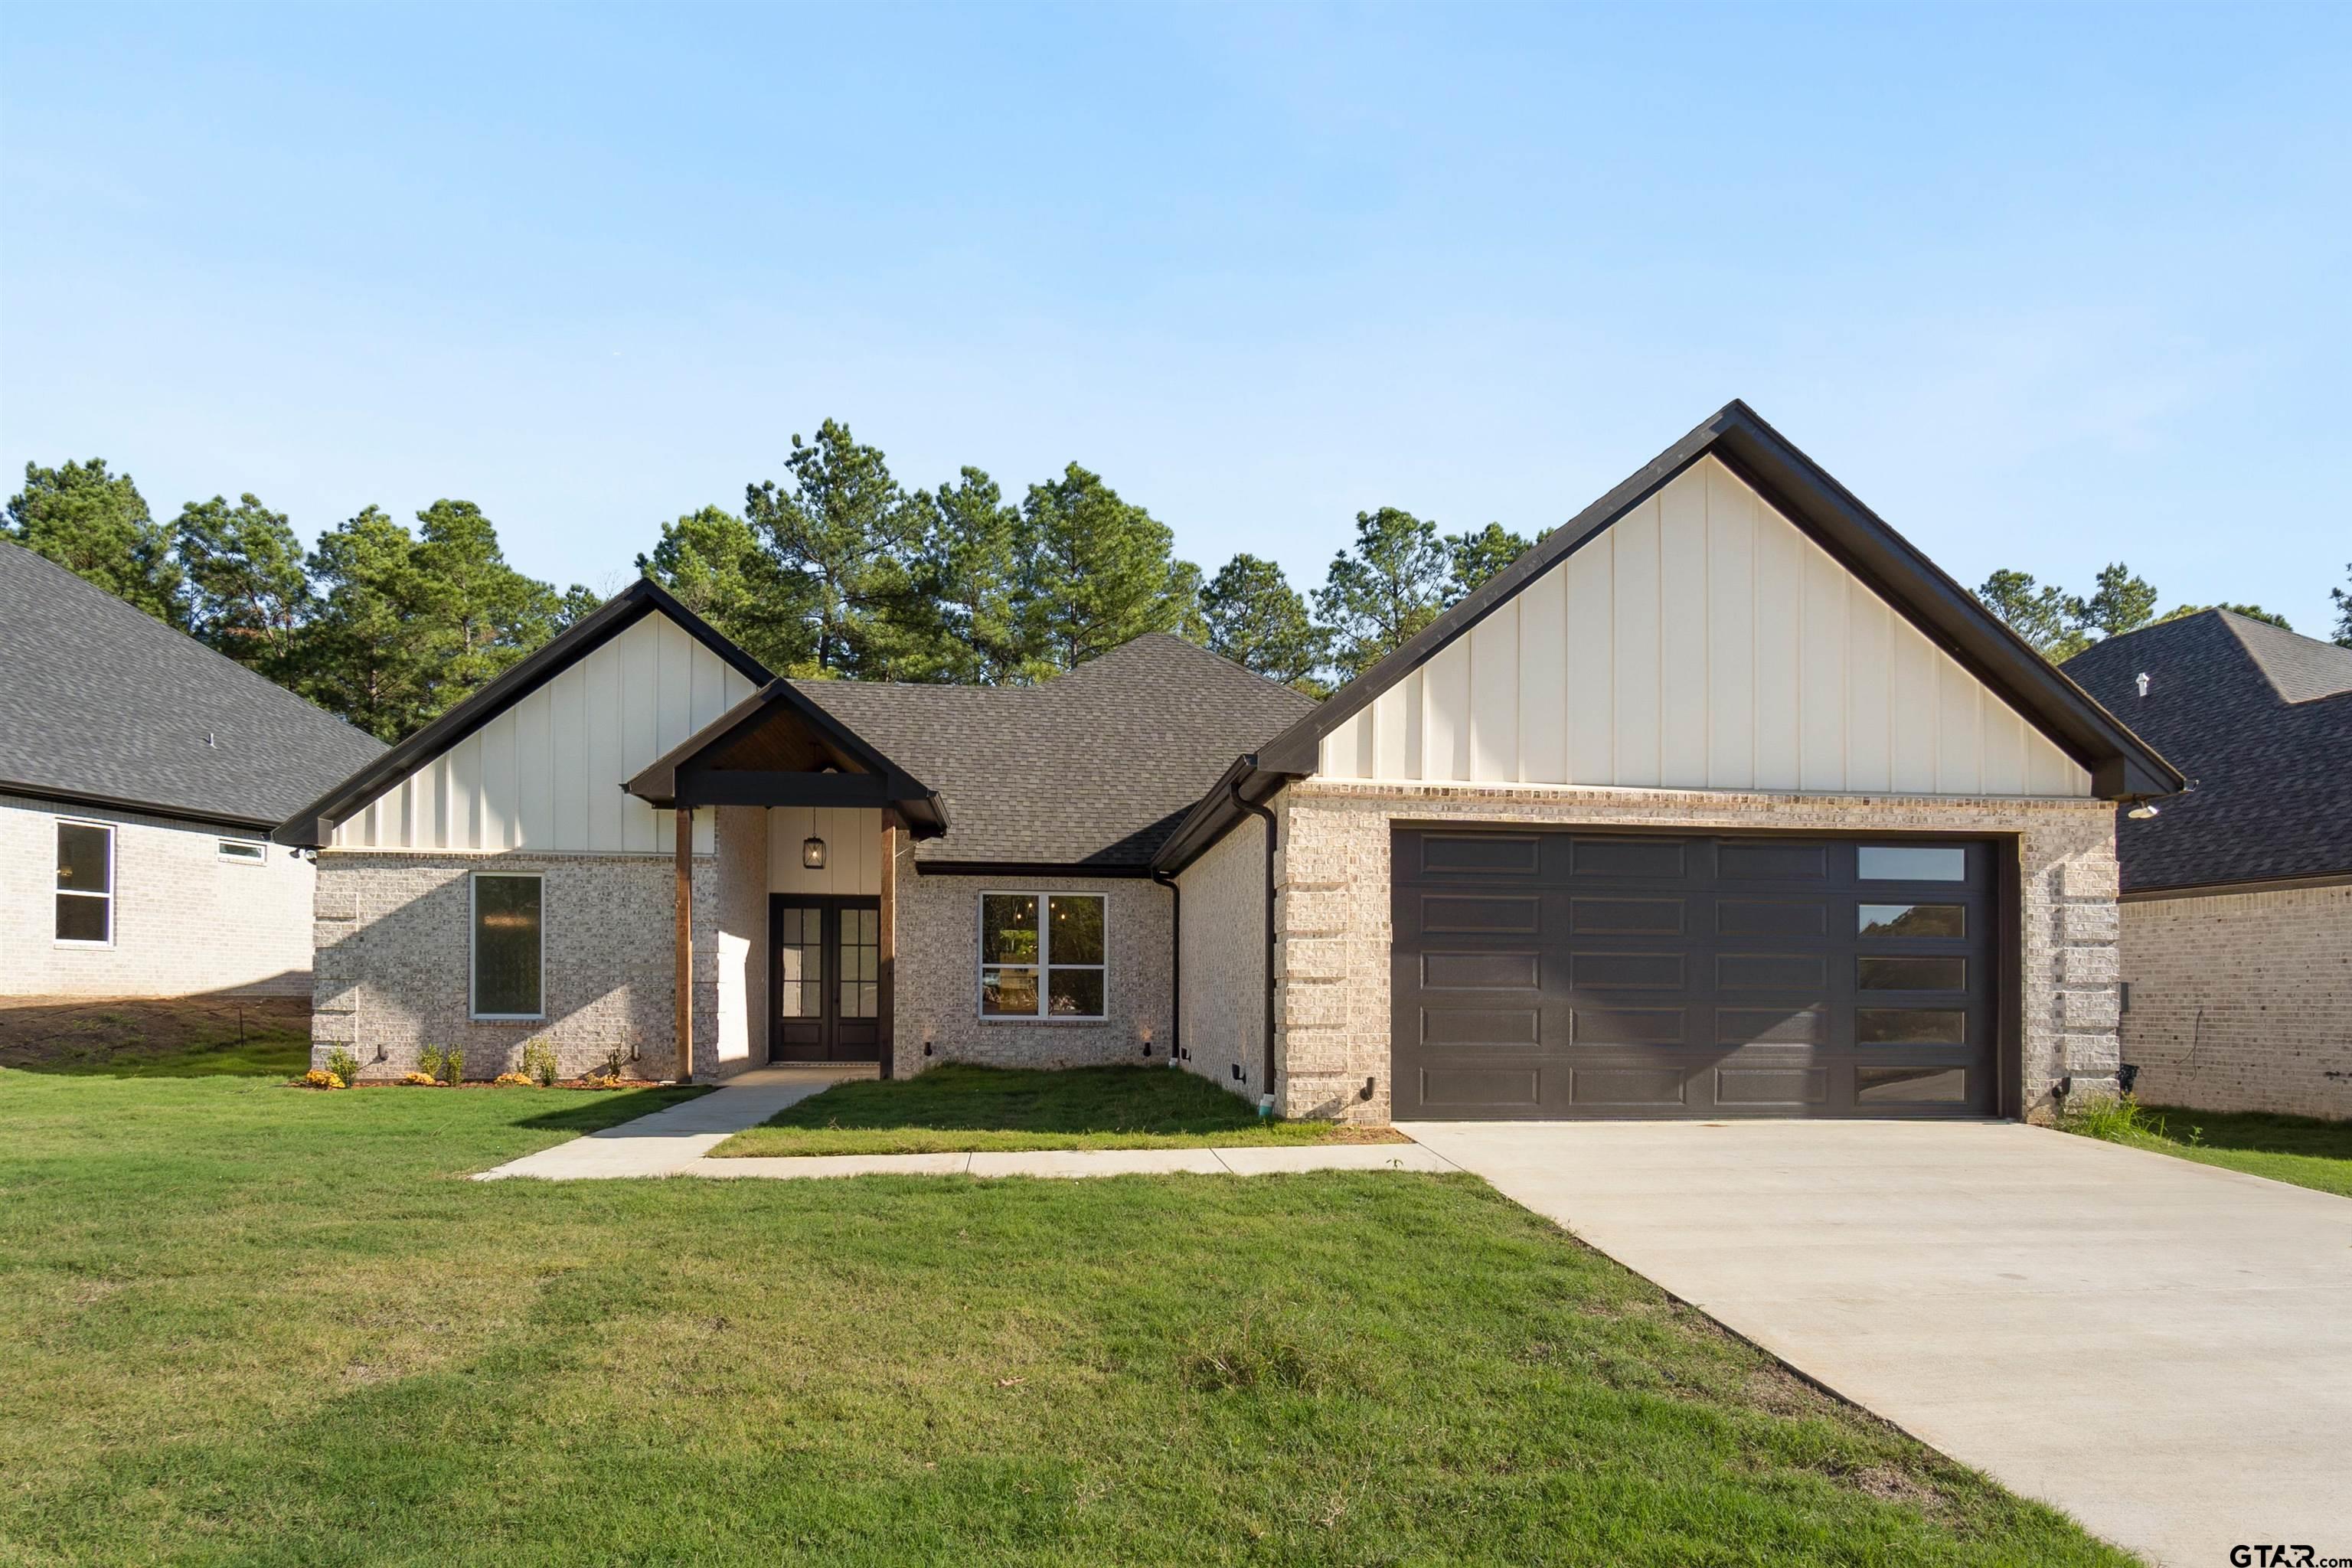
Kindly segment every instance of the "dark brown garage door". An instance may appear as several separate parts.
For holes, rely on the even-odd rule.
[[[1996,1106],[1996,847],[1986,841],[1482,832],[1421,828],[1395,832],[1392,1072],[1399,1119],[1727,1116],[1920,1116],[1990,1113]]]

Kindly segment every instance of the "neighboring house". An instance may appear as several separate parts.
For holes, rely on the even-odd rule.
[[[2137,1091],[2152,1102],[2352,1119],[2352,651],[2221,610],[2210,610],[2105,640],[2066,663],[2065,671],[2189,774],[2190,793],[2158,802],[2156,816],[2119,823],[2123,977],[2129,986],[2122,1032],[2125,1059],[2139,1068]]]
[[[989,689],[779,680],[649,583],[635,585],[507,676],[286,823],[280,840],[320,849],[317,1039],[396,1071],[422,1044],[462,1044],[477,1074],[506,1067],[538,1035],[575,1068],[615,1055],[667,1073],[681,1045],[705,1079],[772,1059],[877,1058],[896,1076],[949,1058],[1043,1065],[1168,1059],[1292,1115],[1433,1117],[2029,1114],[2063,1089],[2111,1092],[2117,1058],[2114,802],[2171,794],[2180,776],[1742,405],[1731,404],[1381,663],[1319,706],[1170,637],[1145,637],[1037,688]]]
[[[305,994],[310,989],[312,865],[268,836],[289,809],[383,751],[380,742],[30,551],[0,542],[0,996],[153,997],[219,992]]]

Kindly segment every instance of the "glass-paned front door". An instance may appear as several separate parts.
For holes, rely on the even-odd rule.
[[[880,1056],[883,989],[878,900],[776,894],[772,899],[772,1060],[878,1060]]]

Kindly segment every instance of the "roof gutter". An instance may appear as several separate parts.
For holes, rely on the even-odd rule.
[[[267,835],[278,826],[278,819],[208,811],[79,791],[52,788],[34,784],[0,778],[0,795],[81,807],[145,816],[194,825],[231,827]]]
[[[1182,1021],[1182,899],[1181,884],[1173,875],[1147,868],[1150,879],[1167,889],[1171,896],[1171,1013],[1166,1045],[1171,1062],[1179,1062],[1182,1059],[1180,1048]],[[1149,1056],[1150,1043],[1145,1042],[1145,1054]]]

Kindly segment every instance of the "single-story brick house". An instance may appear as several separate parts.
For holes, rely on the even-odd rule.
[[[268,836],[290,809],[384,751],[381,742],[29,550],[0,542],[0,997],[157,997],[207,994],[305,995],[310,992],[312,865]]]
[[[947,1058],[1038,1065],[1169,1059],[1292,1115],[1432,1117],[2029,1114],[2063,1089],[2111,1089],[2117,1062],[2114,802],[2170,795],[2180,776],[1749,410],[1737,402],[1690,433],[1360,679],[1318,705],[1170,637],[1144,637],[1034,689],[971,689],[779,680],[653,584],[637,584],[499,681],[283,825],[280,841],[320,850],[317,1038],[396,1070],[421,1043],[463,1043],[476,1072],[504,1067],[534,1035],[579,1065],[613,1054],[709,1079],[771,1059],[868,1058],[902,1076]]]
[[[2119,826],[2124,1059],[2137,1068],[2137,1092],[2154,1103],[2352,1119],[2352,651],[2217,608],[2105,640],[2066,663],[2065,672],[2157,745],[2191,777],[2190,791]]]

